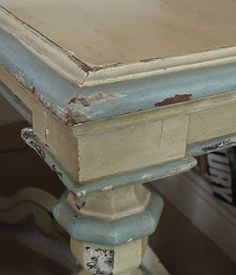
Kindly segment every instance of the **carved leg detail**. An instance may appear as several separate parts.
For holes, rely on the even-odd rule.
[[[132,275],[130,274],[161,275],[168,274],[160,265],[158,260],[147,245],[148,236],[154,232],[157,226],[163,207],[163,201],[156,193],[152,193],[142,186],[143,183],[156,179],[165,177],[188,170],[196,165],[196,160],[191,157],[175,161],[162,165],[120,175],[116,175],[85,184],[81,184],[72,178],[63,168],[58,161],[53,155],[49,148],[41,144],[31,129],[24,129],[22,132],[22,137],[28,145],[34,149],[48,164],[56,173],[70,192],[65,194],[56,205],[53,211],[53,215],[58,222],[67,232],[71,237],[71,248],[77,262],[78,269],[75,273],[76,275],[87,274],[99,274]]]
[[[161,214],[163,203],[162,199],[156,194],[152,194],[145,188],[141,185],[138,185],[92,194],[90,196],[78,199],[70,193],[63,197],[54,210],[54,216],[63,227],[68,231],[71,236],[71,250],[76,259],[78,265],[78,269],[75,274],[78,275],[101,274],[128,275],[138,275],[146,274],[142,266],[143,259],[148,243],[148,235],[154,232]],[[150,275],[155,273],[146,273]]]

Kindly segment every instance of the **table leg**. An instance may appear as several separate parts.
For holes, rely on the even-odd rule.
[[[78,199],[71,193],[67,194],[59,203],[54,210],[54,216],[58,221],[68,232],[71,236],[71,250],[77,262],[78,268],[75,274],[79,275],[100,274],[129,275],[154,274],[145,272],[142,266],[143,259],[148,243],[148,235],[154,232],[160,217],[163,205],[163,201],[157,194],[153,194],[141,185],[124,187],[119,189],[106,191],[92,194],[87,197]]]

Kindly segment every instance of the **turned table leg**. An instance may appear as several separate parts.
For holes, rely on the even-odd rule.
[[[154,232],[161,214],[163,206],[163,201],[157,194],[153,194],[141,185],[125,187],[115,190],[106,191],[92,194],[87,197],[78,199],[71,193],[67,194],[58,204],[54,210],[54,216],[71,235],[71,250],[77,262],[78,268],[75,275],[102,274],[132,275],[151,274],[146,272],[142,266],[143,258],[145,252],[148,244],[148,235]]]
[[[34,149],[60,178],[69,191],[63,195],[56,205],[53,210],[53,215],[58,222],[71,237],[71,250],[77,262],[77,268],[75,275],[103,274],[126,275],[142,274],[149,275],[160,275],[169,274],[158,264],[158,260],[148,246],[148,236],[154,232],[157,226],[163,207],[163,200],[157,193],[147,190],[142,184],[165,177],[184,172],[189,170],[195,166],[197,162],[193,157],[189,157],[156,166],[153,166],[123,174],[114,175],[87,183],[80,183],[64,170],[60,163],[53,155],[48,147],[42,144],[37,138],[31,129],[24,129],[22,132],[22,137],[28,145]]]

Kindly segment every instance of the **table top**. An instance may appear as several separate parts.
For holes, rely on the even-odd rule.
[[[75,179],[84,182],[130,172],[130,179],[133,180],[133,171],[148,168],[147,174],[143,177],[143,172],[136,174],[138,181],[153,177],[152,167],[176,160],[181,161],[187,159],[184,165],[179,164],[180,170],[196,163],[189,156],[196,155],[235,141],[236,97],[236,57],[235,16],[236,4],[235,0],[201,0],[197,1],[189,0],[125,0],[99,0],[95,1],[87,0],[47,0],[23,0],[19,2],[11,0],[0,0],[0,93],[17,108],[32,122],[34,134],[62,161],[64,166]],[[169,172],[174,174],[176,165],[171,163]],[[117,184],[127,182],[125,177],[117,180]],[[166,167],[162,172],[166,175]]]
[[[13,0],[0,0],[1,12],[8,16],[3,25],[12,25],[16,28],[14,32],[31,47],[48,55],[47,62],[60,62],[53,60],[52,50],[57,51],[69,57],[78,66],[77,71],[73,63],[69,65],[70,78],[75,73],[77,82],[81,84],[85,82],[86,74],[89,71],[93,73],[95,79],[99,78],[101,82],[113,81],[122,74],[123,77],[133,78],[138,73],[146,73],[176,65],[176,57],[179,57],[178,65],[182,65],[200,63],[205,60],[216,59],[215,55],[211,56],[211,51],[220,50],[220,57],[228,55],[228,49],[232,49],[236,44],[235,28],[236,22],[235,12],[236,4],[235,0],[209,0],[205,1],[185,0],[119,0],[101,0],[97,1],[87,0],[23,0],[18,3]],[[162,64],[161,60],[169,59],[169,62]],[[131,64],[136,65],[125,70],[124,68]],[[106,70],[106,74],[100,76],[102,70]],[[108,73],[108,69],[112,72],[112,76]],[[35,38],[30,39],[31,33]],[[20,34],[19,29],[24,28]],[[196,53],[200,54],[194,57]]]

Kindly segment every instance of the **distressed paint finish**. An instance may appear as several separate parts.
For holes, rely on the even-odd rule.
[[[92,218],[88,216],[78,214],[67,202],[64,197],[60,200],[54,209],[53,213],[55,218],[73,239],[77,240],[81,240],[85,242],[89,242],[113,247],[119,245],[129,242],[130,240],[134,240],[153,233],[158,223],[163,207],[163,200],[158,196],[153,195],[145,211],[129,216],[109,222],[100,219]]]
[[[84,253],[86,254],[88,258],[86,264],[87,267],[89,271],[95,274],[110,273],[112,273],[112,271],[114,264],[114,250],[110,249],[102,249],[100,248],[94,249],[91,247],[88,246],[84,248]]]
[[[192,100],[229,91],[236,90],[236,81],[234,76],[236,71],[236,64],[231,62],[224,65],[209,66],[204,68],[163,74],[157,76],[147,77],[143,79],[131,80],[99,86],[83,88],[65,79],[54,71],[22,45],[18,43],[16,39],[0,29],[0,65],[4,68],[23,85],[27,88],[29,93],[33,93],[43,104],[68,124],[73,125],[82,122],[107,118],[123,114],[141,111],[153,108],[168,98],[184,94],[191,94]]]
[[[22,130],[21,135],[22,139],[33,149],[34,149],[39,156],[48,164],[52,171],[54,171],[57,175],[60,178],[67,189],[72,191],[75,192],[79,186],[79,185],[68,172],[64,170],[59,162],[49,151],[49,149],[46,149],[46,146],[40,143],[33,132],[32,129],[26,128]]]
[[[162,199],[155,193],[151,194],[147,189],[141,186],[132,186],[114,190],[109,190],[102,193],[96,193],[83,199],[83,203],[81,205],[81,198],[74,197],[70,194],[64,196],[54,210],[54,216],[65,229],[69,231],[72,237],[71,242],[71,249],[78,263],[82,268],[77,274],[80,275],[88,273],[89,274],[125,274],[129,275],[136,274],[144,274],[141,267],[143,257],[147,248],[147,237],[156,227],[162,211],[163,205]]]
[[[235,133],[234,126],[236,96],[234,91],[236,86],[235,77],[236,67],[233,61],[223,64],[217,63],[202,67],[163,73],[154,76],[89,87],[82,87],[69,81],[46,64],[10,35],[0,30],[0,53],[1,71],[5,70],[9,75],[4,78],[4,85],[15,82],[20,86],[14,86],[11,91],[21,97],[17,92],[21,89],[25,96],[22,102],[30,109],[34,106],[32,110],[33,126],[35,132],[45,144],[49,146],[52,152],[63,164],[74,179],[82,183],[95,180],[100,177],[106,177],[139,169],[150,166],[156,166],[168,161],[183,158],[186,154],[185,147],[195,143]],[[178,123],[183,123],[184,130],[171,132],[172,126],[166,133],[168,137],[177,137],[174,142],[162,135],[163,125],[173,118],[174,121],[179,116],[186,120]],[[98,127],[105,130],[96,141],[102,146],[96,147],[91,132],[87,136],[83,133],[89,129],[92,133]],[[222,123],[216,127],[218,119],[214,114],[220,117],[219,107],[231,123],[227,125]],[[119,156],[114,152],[117,143],[125,155],[121,158],[111,161],[114,156]],[[150,132],[149,140],[145,145],[143,142],[146,130]],[[127,122],[127,128],[119,132],[120,128],[115,126]],[[44,117],[45,112],[53,118],[53,123],[47,123],[48,119]],[[105,127],[110,124],[114,124],[113,130],[109,133]],[[132,136],[139,136],[139,140],[133,141]],[[102,135],[106,136],[108,143],[102,140]],[[65,124],[56,130],[55,125]],[[125,141],[119,143],[118,135]],[[30,97],[34,98],[34,102],[28,101]],[[70,154],[63,148],[70,148]],[[59,146],[61,142],[66,142],[64,146]],[[90,145],[94,146],[94,150],[90,150]],[[97,149],[100,154],[93,154]],[[146,126],[140,124],[145,120]],[[167,145],[162,142],[170,140]],[[187,143],[183,143],[187,135]],[[106,143],[110,150],[106,151]],[[156,148],[153,152],[149,147]],[[210,116],[212,120],[206,123]],[[152,133],[155,127],[156,135]],[[117,135],[111,134],[117,130]],[[145,157],[142,158],[141,149]],[[59,141],[61,136],[66,137]],[[231,111],[227,112],[230,105]],[[165,149],[168,145],[169,151]],[[177,147],[180,151],[176,153]],[[63,129],[64,134],[60,135]],[[158,140],[162,136],[162,141]],[[175,146],[175,150],[170,148]]]
[[[97,246],[93,244],[84,243],[71,240],[71,245],[72,251],[76,258],[80,266],[81,266],[90,274],[123,274],[124,271],[126,275],[138,274],[143,275],[142,268],[137,268],[141,265],[143,256],[147,248],[147,237],[130,243],[113,248],[102,246]],[[79,272],[78,274],[84,274]],[[129,252],[133,251],[133,253]],[[133,272],[136,271],[136,273]]]
[[[112,1],[116,8],[105,0],[90,6],[90,1],[57,0],[57,13],[54,12],[54,1],[22,0],[21,5],[16,5],[14,0],[0,0],[0,92],[11,104],[15,105],[28,120],[32,120],[32,129],[23,129],[22,137],[49,165],[70,192],[63,196],[54,209],[54,216],[72,238],[72,250],[80,266],[76,275],[101,274],[134,275],[149,274],[156,275],[157,260],[141,265],[147,238],[156,228],[163,206],[163,200],[158,196],[150,193],[142,187],[143,183],[185,171],[195,166],[196,162],[193,156],[235,144],[236,94],[236,40],[232,35],[236,21],[234,12],[236,5],[233,1],[204,1],[182,0],[177,4],[172,0],[164,1],[138,0],[134,11],[132,0],[125,1],[126,8],[124,12],[124,1]],[[91,12],[93,16],[85,16],[88,8]],[[63,24],[58,28],[58,17]],[[121,15],[123,20],[113,20]],[[105,11],[114,15],[104,16]],[[215,19],[218,14],[220,18],[216,24]],[[182,24],[183,17],[188,24]],[[79,17],[80,7],[83,11]],[[96,29],[92,26],[96,21]]]
[[[158,166],[146,168],[122,175],[117,175],[110,178],[103,179],[97,180],[88,184],[81,184],[73,179],[70,175],[61,165],[58,161],[53,155],[47,147],[40,143],[36,136],[31,128],[26,128],[22,130],[21,135],[23,139],[31,148],[35,150],[38,155],[42,158],[57,175],[63,183],[67,189],[73,192],[78,197],[85,197],[91,194],[99,192],[103,192],[108,190],[112,190],[131,185],[142,184],[146,182],[153,181],[162,178],[185,172],[195,167],[197,163],[195,159],[191,157],[171,162]]]
[[[235,136],[230,136],[222,138],[214,139],[207,142],[203,144],[197,144],[193,146],[189,149],[189,154],[193,156],[198,156],[209,153],[221,150],[235,146],[236,146],[236,136],[234,135]]]

